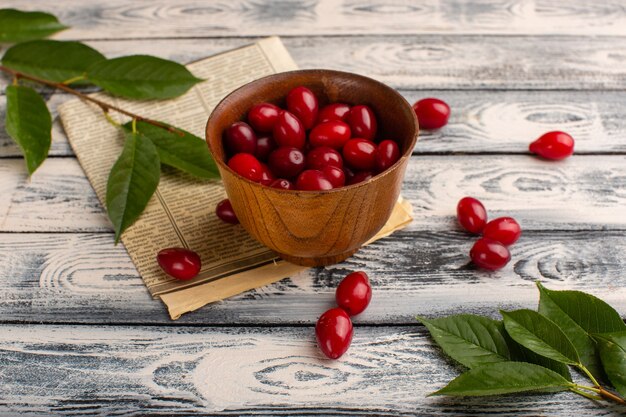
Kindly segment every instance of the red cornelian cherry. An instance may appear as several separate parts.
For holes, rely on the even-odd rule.
[[[281,111],[275,124],[273,130],[273,137],[278,146],[293,147],[300,149],[304,146],[306,140],[305,129],[301,121],[293,114],[287,111]]]
[[[329,147],[319,147],[311,150],[306,156],[306,167],[309,169],[315,169],[320,170],[326,166],[334,166],[340,168],[343,166],[343,160],[340,153],[334,149]]]
[[[487,213],[482,203],[477,199],[470,197],[464,197],[457,203],[457,218],[460,225],[469,232],[477,234],[481,232],[485,226],[487,219]]]
[[[356,184],[371,179],[374,175],[375,174],[371,171],[356,171],[351,177],[347,179],[347,184],[350,185]]]
[[[376,164],[376,158],[377,148],[375,143],[369,140],[361,138],[354,138],[356,139],[351,139],[343,146],[343,155],[345,163],[351,167],[360,170],[370,170],[374,168]]]
[[[325,175],[324,173],[318,170],[308,169],[299,174],[296,183],[296,189],[300,190],[309,191],[329,190],[333,188],[333,185]]]
[[[490,221],[486,224],[482,232],[484,238],[488,238],[499,242],[506,246],[510,246],[518,240],[521,234],[521,228],[515,219],[508,217],[501,217]]]
[[[230,154],[245,153],[255,154],[257,143],[257,138],[253,129],[245,122],[234,122],[226,131],[224,141],[226,148]]]
[[[344,186],[346,182],[345,172],[340,168],[331,165],[327,165],[321,169],[321,170],[332,184],[333,188],[338,188]]]
[[[275,105],[270,103],[261,103],[253,106],[248,113],[248,122],[256,131],[264,133],[271,132],[277,120],[281,109]]]
[[[350,318],[346,312],[340,308],[333,308],[322,314],[318,320],[315,329],[316,337],[319,348],[328,358],[337,359],[343,355],[348,349],[352,340],[353,334],[353,326]]]
[[[286,98],[287,105],[287,109],[297,117],[302,123],[306,129],[311,129],[317,120],[318,110],[318,100],[311,90],[302,86],[291,89]]]
[[[344,165],[343,169],[345,176],[346,184],[351,184],[351,181],[355,175],[355,171],[349,167],[348,167]]]
[[[215,212],[218,218],[227,223],[234,224],[239,224],[239,221],[232,207],[231,203],[229,199],[224,199],[217,204]]]
[[[292,147],[282,147],[275,150],[269,155],[268,164],[275,176],[282,178],[294,178],[305,168],[305,158],[303,153],[299,149]]]
[[[257,182],[261,181],[263,169],[260,162],[253,155],[246,153],[239,153],[230,158],[227,166],[240,175],[252,181]]]
[[[572,155],[574,151],[574,139],[567,133],[559,131],[553,131],[544,134],[529,145],[529,151],[544,158],[552,160],[562,160]]]
[[[351,317],[359,314],[365,310],[369,304],[372,296],[372,289],[367,274],[361,271],[357,271],[349,274],[341,281],[336,290],[336,301],[338,306],[347,312]]]
[[[309,143],[314,147],[329,147],[340,150],[351,137],[351,130],[349,125],[342,121],[338,120],[330,120],[316,125],[311,131],[309,135]]]
[[[392,140],[382,140],[378,145],[376,156],[376,168],[377,172],[383,172],[394,164],[399,160],[400,156],[400,150],[397,143]]]
[[[267,164],[261,163],[262,168],[262,172],[261,179],[258,181],[263,185],[269,185],[274,182],[276,178],[273,174]]]
[[[276,144],[273,138],[269,135],[265,135],[257,137],[257,142],[255,156],[261,161],[266,161],[270,153],[276,148]]]
[[[269,187],[275,188],[288,190],[292,190],[296,188],[295,187],[289,180],[283,179],[277,179],[269,185],[271,186]]]
[[[201,261],[200,257],[196,252],[183,248],[168,248],[160,251],[157,255],[157,262],[164,272],[170,276],[179,280],[189,280],[197,276],[201,268]]]
[[[477,240],[470,251],[470,256],[474,264],[481,268],[489,270],[498,270],[505,266],[510,260],[511,256],[509,250],[501,243],[491,239],[483,237]]]
[[[374,140],[377,129],[377,120],[371,108],[365,105],[359,105],[352,107],[348,116],[348,122],[352,132],[352,136],[370,140]]]
[[[419,127],[426,129],[439,129],[447,124],[450,114],[450,108],[446,102],[436,98],[425,98],[414,103],[413,108],[418,119]]]
[[[333,120],[343,121],[344,122],[346,121],[351,108],[348,104],[342,103],[334,103],[326,106],[321,109],[318,114],[318,118],[317,123],[322,123]]]

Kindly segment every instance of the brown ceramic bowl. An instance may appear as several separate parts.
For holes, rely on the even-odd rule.
[[[213,111],[207,123],[206,134],[208,145],[219,169],[226,192],[241,224],[253,237],[276,252],[284,259],[297,264],[309,266],[321,266],[339,262],[354,254],[360,247],[380,230],[389,218],[400,192],[403,176],[418,135],[418,122],[410,104],[395,90],[375,80],[355,74],[328,70],[302,70],[277,74],[254,81],[234,91],[222,100]],[[398,142],[402,155],[399,161],[389,169],[365,182],[326,191],[300,191],[276,189],[255,183],[235,173],[226,164],[222,137],[226,128],[234,122],[245,120],[248,110],[256,103],[271,102],[284,108],[286,94],[295,86],[306,86],[314,92],[320,102],[320,108],[328,103],[343,102],[350,104],[366,104],[372,108],[378,119],[378,138],[394,139]]]

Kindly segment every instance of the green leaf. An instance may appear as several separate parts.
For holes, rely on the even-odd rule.
[[[516,342],[506,333],[505,338],[511,354],[511,361],[526,362],[542,366],[558,373],[570,382],[572,379],[568,366],[564,364],[540,355],[528,349]]]
[[[580,360],[577,351],[571,342],[563,332],[554,322],[534,311],[525,309],[509,312],[501,311],[506,330],[513,340],[530,350],[538,354],[562,363],[574,365],[579,364]]]
[[[548,318],[558,325],[563,332],[567,335],[579,354],[582,364],[597,378],[602,377],[602,369],[599,358],[596,353],[595,343],[586,331],[579,325],[557,304],[553,298],[555,294],[558,299],[560,291],[552,291],[547,289],[538,282],[537,285],[540,292],[539,313]],[[562,298],[558,300],[570,311],[569,304],[566,299]],[[572,295],[572,299],[577,298],[577,295]],[[568,291],[568,293],[577,293],[572,291]]]
[[[28,171],[31,176],[47,157],[51,142],[51,133],[52,121],[51,116],[44,100],[34,89],[24,86],[11,85],[6,88],[7,106],[5,127],[7,132],[20,147],[24,156]]]
[[[606,333],[626,331],[626,326],[619,315],[610,305],[596,297],[586,293],[577,291],[559,291],[549,290],[538,283],[539,288],[542,296],[549,297],[556,306],[574,322],[589,334],[596,333]]]
[[[510,360],[510,354],[505,340],[503,336],[504,331],[502,323],[488,318],[474,315],[464,314],[434,319],[418,318],[429,330],[433,338],[449,356],[458,362],[470,368],[490,363],[506,361]]]
[[[107,60],[97,63],[89,69],[87,75],[89,80],[113,95],[134,99],[166,99],[179,96],[186,92],[194,85],[202,80],[195,77],[183,66],[174,62],[155,57],[142,55],[134,55]]]
[[[220,177],[219,172],[206,143],[206,141],[182,129],[176,128],[177,132],[172,132],[162,128],[141,121],[137,121],[136,126],[139,133],[149,138],[156,147],[161,163],[168,165],[200,178],[207,179],[216,179]],[[129,122],[122,126],[128,131],[132,131],[132,122]]]
[[[109,216],[114,226],[117,244],[123,231],[133,223],[142,213],[156,189],[160,179],[160,163],[157,150],[150,140],[141,135],[130,132],[126,136],[126,141],[121,154],[113,166],[109,175],[107,186],[106,204]]]
[[[445,387],[430,395],[467,396],[481,396],[507,394],[531,391],[538,392],[555,392],[567,390],[573,385],[559,374],[548,369],[534,364],[519,362],[502,362],[484,365],[470,370],[462,374],[453,380]]]
[[[107,60],[101,53],[83,43],[70,41],[37,40],[28,42],[16,44],[8,50],[2,58],[3,65],[20,72],[37,77],[56,82],[61,82],[84,75],[88,67],[98,62]]]
[[[42,12],[26,12],[13,9],[0,9],[0,43],[9,42],[19,42],[37,39],[44,38],[67,28],[67,26],[62,25],[55,16]]]
[[[594,336],[598,343],[598,347],[603,367],[610,381],[622,397],[626,398],[626,332],[616,332],[612,333],[598,334]]]

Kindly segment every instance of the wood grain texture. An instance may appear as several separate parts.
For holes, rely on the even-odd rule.
[[[400,90],[401,94],[411,103],[423,97],[439,97],[452,105],[452,115],[446,128],[436,131],[421,130],[418,143],[414,150],[414,154],[447,152],[468,153],[526,153],[530,141],[549,130],[562,130],[568,132],[576,139],[576,154],[626,152],[626,116],[626,104],[623,99],[623,93],[610,91],[479,91],[466,91],[426,90],[422,91]],[[54,119],[53,139],[50,156],[74,155],[57,117],[56,107],[72,97],[65,94],[54,94],[47,99]],[[2,118],[0,124],[0,157],[21,155],[17,147],[4,131]],[[0,96],[0,115],[4,112],[5,100]]]
[[[45,0],[3,0],[3,7],[50,11],[73,28],[56,36],[60,39],[113,39],[135,37],[139,38],[237,36],[369,34],[419,34],[432,33],[521,34],[626,35],[626,13],[620,0],[595,2],[580,0],[561,1],[555,0],[487,0],[475,4],[461,0],[429,0],[416,2],[409,0],[367,0],[351,1],[317,0],[274,1],[270,0],[232,0],[228,1],[168,0],[130,2],[123,0],[109,0],[101,3],[67,0],[53,4]]]
[[[485,203],[492,218],[509,215],[519,220],[525,230],[551,230],[626,229],[624,209],[626,202],[626,156],[619,155],[605,156],[575,156],[559,163],[544,161],[529,155],[476,155],[469,157],[461,155],[414,156],[409,161],[402,193],[414,206],[414,221],[412,227],[417,230],[451,230],[455,228],[453,216],[457,201],[465,195],[473,195]],[[49,158],[28,182],[22,159],[4,159],[0,165],[0,186],[5,196],[0,202],[0,231],[25,232],[77,232],[81,231],[110,232],[110,225],[103,210],[81,168],[74,158]]]
[[[604,299],[626,317],[626,278],[623,273],[626,266],[626,244],[623,231],[569,232],[526,232],[512,250],[512,262],[500,272],[488,273],[474,269],[469,263],[468,252],[475,239],[461,232],[428,232],[408,229],[374,243],[342,263],[329,267],[310,270],[277,283],[251,291],[184,316],[175,323],[264,325],[313,323],[322,312],[333,306],[335,288],[346,274],[355,270],[364,270],[369,274],[373,287],[373,300],[367,311],[355,319],[357,324],[412,324],[416,314],[432,316],[465,312],[496,316],[499,308],[535,308],[539,297],[534,282],[539,279],[550,289],[576,289],[592,293]],[[153,323],[172,324],[162,304],[151,299],[124,249],[113,245],[113,236],[109,234],[30,234],[0,234],[0,322],[91,323]]]
[[[540,89],[544,90],[561,89],[583,90],[588,89],[624,89],[626,85],[626,68],[623,64],[626,54],[626,37],[539,36],[531,38],[520,36],[492,36],[466,35],[462,36],[423,35],[419,36],[352,36],[318,37],[302,36],[281,39],[301,69],[322,68],[353,72],[372,77],[395,88],[419,89]],[[178,62],[190,62],[220,52],[252,43],[257,38],[216,38],[212,39],[162,39],[99,41],[86,42],[109,57],[132,54],[149,54],[172,59]]]
[[[577,416],[609,416],[618,413],[618,406],[603,406],[571,393],[551,395],[524,395],[471,399],[427,398],[427,394],[444,385],[459,372],[442,358],[421,328],[356,328],[351,350],[338,361],[324,360],[316,347],[312,328],[213,329],[209,328],[61,326],[3,326],[0,335],[0,363],[2,370],[3,389],[0,393],[0,415],[11,416],[21,413],[32,415],[221,415],[405,415],[454,416],[487,413],[502,416],[532,416],[536,415],[569,416],[574,409]]]

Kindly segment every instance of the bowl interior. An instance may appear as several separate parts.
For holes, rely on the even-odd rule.
[[[249,83],[233,92],[220,102],[211,115],[207,128],[207,139],[212,153],[218,164],[227,169],[225,162],[225,153],[221,136],[228,126],[237,121],[246,120],[247,113],[254,104],[269,102],[285,108],[285,97],[292,88],[299,86],[305,86],[313,91],[319,100],[320,108],[329,103],[342,102],[352,105],[363,104],[370,106],[376,115],[378,123],[378,139],[394,139],[400,147],[403,156],[409,156],[415,144],[418,129],[416,116],[408,102],[395,90],[373,79],[350,73],[328,70],[301,70],[272,75]]]

